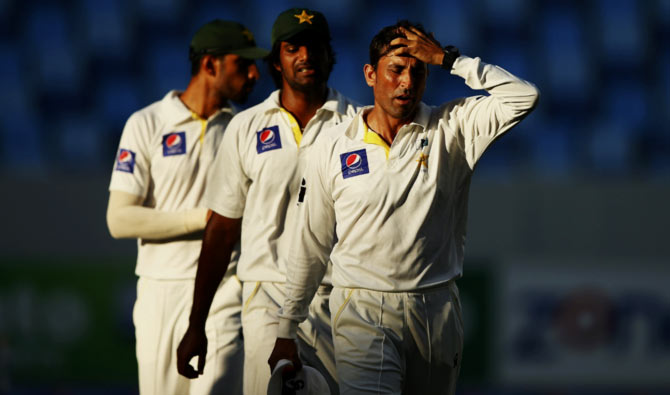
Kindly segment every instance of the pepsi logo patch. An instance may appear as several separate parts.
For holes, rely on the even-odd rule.
[[[262,130],[257,132],[257,153],[260,154],[267,151],[282,148],[281,140],[280,138],[279,129],[277,125],[265,128]]]
[[[115,170],[124,172],[133,173],[134,169],[135,161],[135,155],[136,155],[133,151],[121,148],[120,147],[116,163]]]
[[[163,147],[163,156],[181,155],[186,153],[186,146],[185,131],[179,132],[174,132],[164,135],[162,143]]]
[[[341,161],[342,174],[344,179],[348,178],[369,173],[369,169],[367,157],[365,148],[360,150],[345,153],[340,155]]]

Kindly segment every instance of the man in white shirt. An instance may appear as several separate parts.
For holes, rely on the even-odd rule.
[[[221,148],[223,154],[217,159],[210,186],[205,199],[213,214],[207,226],[198,267],[190,326],[179,347],[180,365],[185,368],[192,357],[205,352],[204,335],[200,329],[206,320],[210,303],[226,268],[231,249],[241,237],[241,247],[237,273],[243,284],[243,304],[242,319],[245,352],[244,375],[244,394],[267,394],[270,371],[267,362],[277,334],[277,312],[285,296],[286,267],[297,208],[302,197],[301,182],[305,166],[305,158],[327,129],[352,118],[357,110],[352,102],[326,84],[334,63],[329,29],[325,17],[320,13],[309,9],[295,8],[280,13],[272,28],[272,52],[268,58],[268,65],[278,88],[262,103],[236,115],[228,127]],[[330,289],[329,280],[325,279],[318,295],[310,307],[309,319],[297,328],[301,357],[325,377],[333,393],[338,393],[335,370],[328,303]]]
[[[185,92],[171,91],[164,98],[132,114],[123,131],[111,180],[107,220],[110,232],[114,238],[138,238],[138,252],[136,273],[139,277],[133,316],[136,332],[136,348],[140,394],[207,394],[221,392],[241,394],[243,349],[241,335],[241,287],[233,266],[220,287],[211,309],[207,327],[202,327],[211,346],[207,355],[202,354],[199,363],[204,364],[206,357],[208,368],[198,380],[187,380],[176,372],[176,345],[187,328],[197,261],[208,211],[201,201],[208,186],[208,173],[213,162],[220,153],[219,148],[224,132],[234,113],[229,101],[244,102],[259,76],[254,60],[266,56],[268,51],[256,47],[252,33],[239,23],[215,20],[201,27],[195,34],[190,44],[191,78]]]
[[[472,173],[479,158],[491,142],[523,119],[536,105],[539,93],[533,85],[514,76],[502,69],[459,54],[455,47],[443,47],[419,26],[403,21],[380,30],[370,44],[370,63],[364,66],[365,81],[374,89],[375,106],[362,109],[350,123],[340,125],[330,139],[319,141],[310,154],[310,166],[306,171],[306,194],[301,209],[301,217],[288,261],[288,294],[281,311],[278,338],[270,360],[272,367],[281,359],[290,359],[299,370],[301,362],[295,348],[295,329],[306,316],[307,307],[331,260],[333,287],[330,303],[338,377],[342,394],[380,393],[453,394],[462,358],[463,333],[458,292],[454,280],[461,276],[465,241],[468,191]],[[486,90],[488,94],[454,100],[436,107],[430,107],[421,102],[428,73],[427,64],[437,65],[464,79],[469,88]]]

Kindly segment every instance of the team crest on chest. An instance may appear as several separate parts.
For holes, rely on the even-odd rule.
[[[342,175],[344,179],[369,173],[369,167],[365,148],[360,150],[352,151],[340,155],[342,172]]]
[[[260,131],[256,132],[257,138],[257,153],[260,154],[267,151],[278,149],[282,148],[281,140],[278,126],[276,125],[265,128]]]
[[[186,140],[184,130],[179,132],[173,132],[163,135],[162,145],[163,147],[163,156],[181,155],[186,153]]]
[[[116,163],[115,170],[129,173],[133,173],[134,169],[135,161],[135,152],[126,149],[120,148],[118,154]]]

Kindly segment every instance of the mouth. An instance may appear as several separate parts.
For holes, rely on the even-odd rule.
[[[414,96],[412,95],[401,95],[394,97],[394,100],[398,102],[399,104],[404,105],[408,105],[414,102]]]
[[[298,65],[296,69],[297,73],[305,75],[312,75],[316,73],[316,69],[312,66],[307,64],[308,65]]]

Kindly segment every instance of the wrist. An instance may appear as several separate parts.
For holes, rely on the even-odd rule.
[[[455,61],[460,55],[459,50],[453,46],[449,45],[443,48],[444,55],[441,64],[441,68],[447,70],[451,70],[452,66]]]

